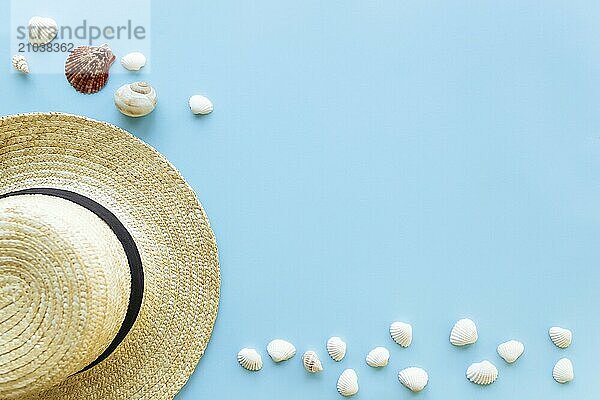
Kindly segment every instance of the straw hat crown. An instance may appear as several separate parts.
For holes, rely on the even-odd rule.
[[[52,196],[27,194],[0,198],[0,398],[21,398],[49,389],[82,370],[100,356],[117,334],[126,315],[130,292],[131,278],[127,258],[123,247],[109,226],[88,209],[67,200]]]
[[[191,376],[207,348],[218,312],[220,277],[217,243],[207,216],[194,191],[175,167],[160,153],[131,134],[113,125],[79,116],[60,113],[34,113],[0,117],[0,400],[172,400]]]

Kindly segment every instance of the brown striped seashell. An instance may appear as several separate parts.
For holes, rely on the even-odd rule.
[[[75,48],[66,60],[65,69],[65,75],[70,84],[79,92],[87,94],[95,93],[99,91],[107,84],[109,76],[109,70],[116,58],[106,43],[100,46],[82,46]]]

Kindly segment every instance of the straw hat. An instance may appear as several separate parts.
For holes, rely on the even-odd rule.
[[[55,113],[45,114],[38,113],[0,118],[0,399],[44,399],[53,400],[172,399],[189,378],[208,344],[217,313],[220,277],[216,242],[207,218],[194,193],[174,167],[154,149],[117,127],[78,116]]]

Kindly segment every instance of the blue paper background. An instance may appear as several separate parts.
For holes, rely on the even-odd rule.
[[[161,98],[157,110],[146,118],[135,120],[120,115],[112,105],[112,92],[138,76],[116,73],[101,93],[87,97],[74,92],[61,74],[34,74],[28,77],[10,74],[9,28],[0,30],[2,73],[0,77],[0,114],[36,111],[66,111],[118,124],[158,148],[179,168],[199,194],[219,241],[223,282],[221,304],[213,337],[203,361],[177,399],[338,399],[334,383],[344,367],[358,370],[361,389],[356,399],[576,399],[600,397],[597,371],[600,341],[598,315],[600,211],[600,3],[593,1],[320,1],[284,2],[272,1],[152,2],[152,72],[140,75],[155,86]],[[272,364],[263,347],[275,337],[289,338],[299,350],[316,349],[323,357],[325,372],[311,377],[302,370],[300,355],[282,365]],[[480,341],[469,349],[450,347],[447,336],[454,320],[471,316],[480,328]],[[500,368],[500,379],[485,389],[468,383],[463,375],[468,364],[488,358]],[[414,396],[396,381],[397,370],[415,364],[428,369],[431,382],[425,391]],[[507,366],[495,353],[496,344],[514,337],[523,341],[527,352],[515,365]],[[238,349],[248,346],[259,348],[266,364],[260,373],[248,373],[234,361]],[[414,344],[403,350],[388,338],[388,324],[397,319],[414,324]],[[565,355],[574,361],[576,380],[567,386],[557,385],[550,375],[554,362]],[[569,326],[575,333],[574,345],[565,351],[553,347],[546,334],[551,325]],[[198,119],[188,111],[187,99],[194,93],[205,93],[215,102],[215,113]],[[363,363],[366,352],[377,345],[388,346],[392,355],[389,367],[374,371]],[[348,340],[348,357],[337,365],[326,356],[325,340],[334,333]],[[136,15],[126,2],[114,3],[115,15]],[[0,3],[0,20],[9,23],[9,4]]]

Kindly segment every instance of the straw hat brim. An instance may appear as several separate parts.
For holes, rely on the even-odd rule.
[[[101,204],[117,216],[134,238],[141,255],[145,279],[143,302],[137,320],[126,338],[108,358],[89,370],[73,375],[60,385],[32,398],[50,400],[95,400],[172,399],[187,381],[203,354],[209,341],[216,318],[219,300],[220,275],[216,241],[205,213],[195,194],[173,165],[154,149],[118,127],[79,116],[57,113],[35,113],[0,118],[0,194],[31,188],[55,188],[69,190],[86,196]]]

